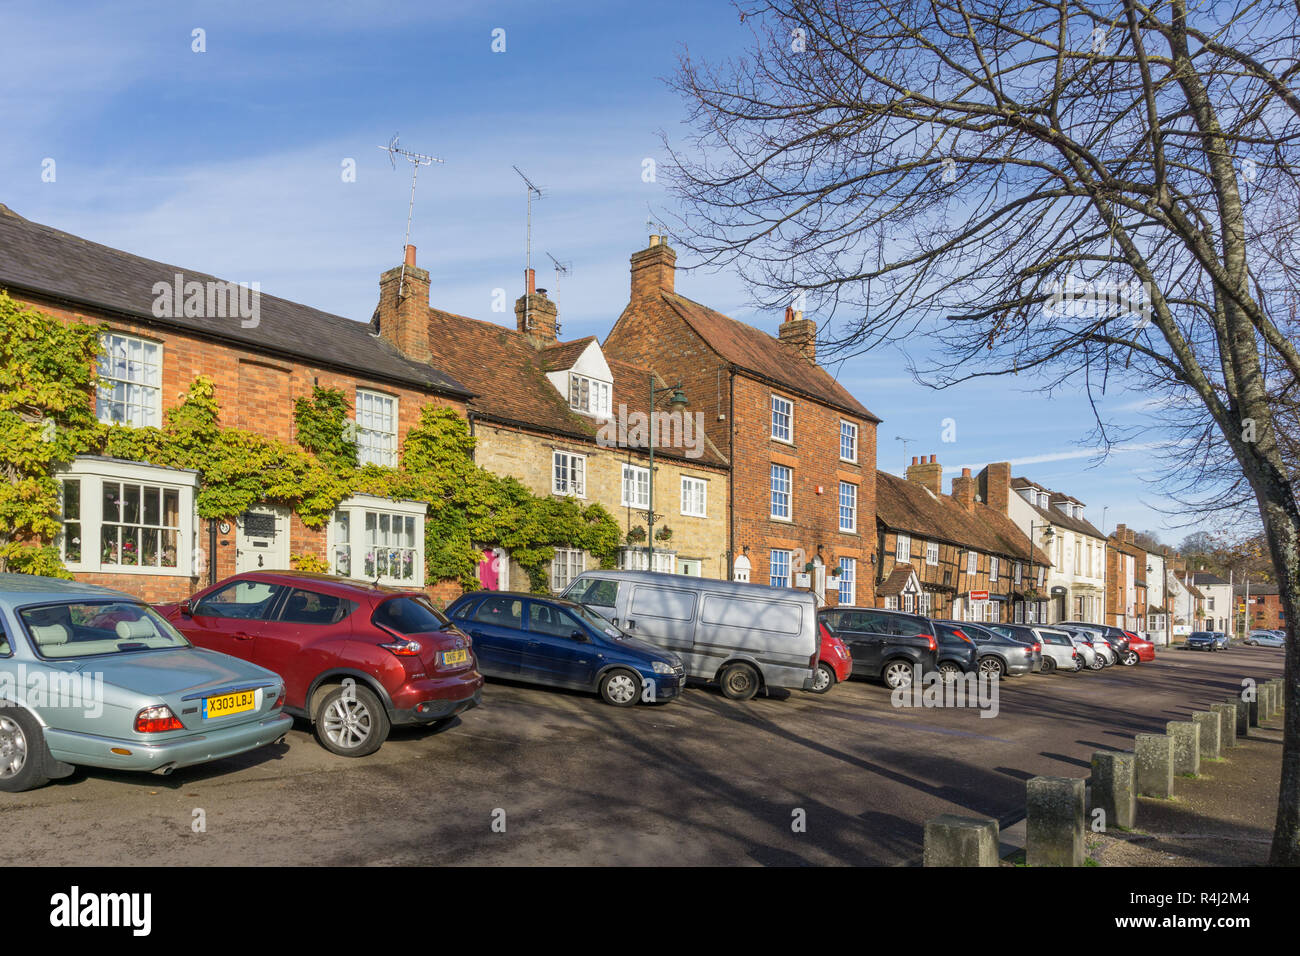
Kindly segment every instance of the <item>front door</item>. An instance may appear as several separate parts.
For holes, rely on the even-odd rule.
[[[289,514],[287,508],[265,504],[251,507],[236,519],[236,572],[264,570],[289,570]]]

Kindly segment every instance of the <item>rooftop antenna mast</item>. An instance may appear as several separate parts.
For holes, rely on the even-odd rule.
[[[398,299],[403,296],[406,261],[406,250],[409,246],[410,232],[418,171],[420,167],[444,163],[442,159],[400,148],[398,134],[395,133],[388,145],[377,147],[389,153],[391,167],[396,168],[396,158],[399,154],[410,163],[413,171],[411,192],[408,207],[408,214],[403,251],[403,263],[399,281]]]
[[[571,276],[573,267],[572,261],[561,262],[548,252],[546,254],[553,264],[556,276],[556,286],[554,299],[558,312],[559,301],[560,278],[563,276]]]
[[[534,198],[541,200],[543,191],[529,179],[517,165],[511,166],[526,186],[527,204],[526,233],[526,266],[525,311],[524,322],[525,330],[531,330],[531,296],[534,291],[529,281],[533,276],[531,264],[531,249],[532,205]]]

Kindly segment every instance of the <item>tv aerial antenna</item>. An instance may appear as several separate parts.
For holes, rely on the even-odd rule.
[[[397,156],[403,157],[412,167],[412,182],[410,198],[408,204],[408,215],[404,242],[402,271],[399,280],[398,298],[403,296],[405,270],[406,266],[406,250],[409,246],[410,232],[419,167],[444,163],[442,159],[429,155],[400,148],[398,134],[395,133],[388,145],[377,147],[389,154],[390,163],[395,170]]]
[[[554,300],[558,311],[560,304],[560,283],[561,277],[568,277],[572,275],[573,268],[573,264],[571,260],[561,261],[548,252],[546,254],[553,264],[556,276]],[[557,322],[557,337],[559,333],[559,327]]]
[[[527,205],[526,222],[526,244],[525,248],[526,258],[526,281],[532,277],[531,254],[532,206],[534,199],[540,200],[543,196],[542,189],[533,183],[516,164],[511,166],[526,186]],[[525,330],[531,330],[531,294],[533,290],[526,285],[524,326]]]

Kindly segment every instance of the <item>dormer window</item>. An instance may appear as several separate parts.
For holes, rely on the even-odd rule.
[[[609,383],[604,382],[574,373],[569,374],[569,403],[571,408],[578,412],[595,416],[609,416],[611,412],[611,387]]]

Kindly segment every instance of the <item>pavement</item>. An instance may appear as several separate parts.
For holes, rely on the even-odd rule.
[[[604,705],[596,695],[491,681],[482,705],[441,730],[400,729],[370,757],[350,760],[327,753],[300,722],[284,744],[161,777],[86,769],[37,791],[0,795],[0,865],[432,864],[683,865],[910,865],[920,858],[924,821],[941,813],[993,816],[1010,824],[1024,813],[1025,781],[1034,775],[1087,776],[1093,750],[1132,748],[1134,733],[1155,732],[1239,691],[1241,678],[1267,679],[1282,674],[1280,649],[1236,648],[1214,654],[1160,649],[1156,662],[1076,674],[1035,675],[1004,681],[994,719],[970,708],[895,708],[882,685],[854,679],[824,696],[795,691],[742,703],[725,700],[714,687],[694,686],[675,702],[624,709]],[[1234,773],[1259,749],[1281,749],[1263,738],[1231,756]],[[1201,781],[1180,781],[1175,810],[1190,807]],[[1261,804],[1241,826],[1264,827],[1269,785],[1259,786]],[[1169,834],[1217,832],[1190,818],[1170,825]],[[1104,863],[1156,846],[1130,845],[1102,850]]]

